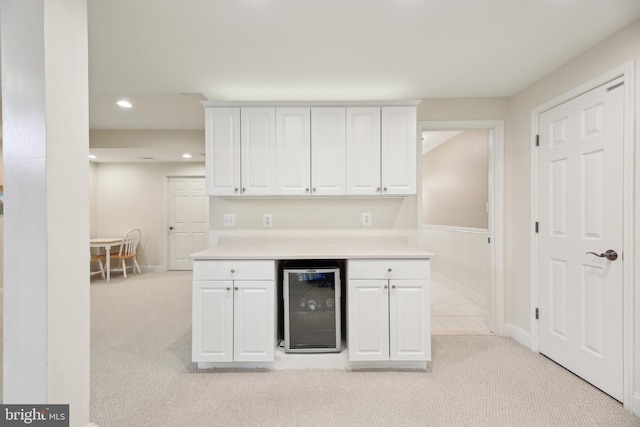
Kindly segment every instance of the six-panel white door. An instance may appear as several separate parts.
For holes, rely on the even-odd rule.
[[[205,192],[205,178],[189,177],[170,177],[169,185],[169,270],[192,270],[192,264],[190,254],[206,249],[209,245],[208,239],[209,225],[209,198]]]
[[[276,191],[276,152],[275,129],[275,108],[241,108],[241,133],[240,137],[241,145],[241,194],[245,196],[265,196],[274,195]]]
[[[539,226],[538,278],[539,282],[539,348],[541,352],[617,399],[623,400],[623,262],[622,258],[623,236],[623,160],[623,89],[614,81],[540,114],[539,119],[540,145],[538,150]],[[615,261],[588,253],[601,254],[608,250],[615,250],[619,255]]]

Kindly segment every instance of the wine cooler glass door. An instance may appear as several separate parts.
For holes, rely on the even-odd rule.
[[[317,352],[340,351],[340,314],[339,291],[340,287],[339,268],[331,269],[285,270],[285,300],[287,304],[285,308],[285,349],[289,352]]]

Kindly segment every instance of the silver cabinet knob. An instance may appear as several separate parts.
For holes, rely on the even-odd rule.
[[[392,289],[395,289],[397,287],[394,285],[392,285]]]
[[[234,192],[237,193],[238,193],[239,189],[240,188],[235,187],[237,188],[234,188]]]
[[[230,289],[230,287],[226,287],[226,290],[229,291]]]
[[[233,288],[237,291],[240,289],[237,287]]]
[[[384,187],[383,190],[385,193],[387,191],[387,187]]]
[[[388,268],[387,272],[388,270],[388,272],[392,272],[392,268]]]
[[[381,188],[379,186],[376,190],[376,192],[379,192],[377,193],[381,192]]]
[[[235,273],[235,269],[231,269],[230,271],[232,275],[233,274]]]
[[[388,289],[388,285],[384,285],[384,289]]]

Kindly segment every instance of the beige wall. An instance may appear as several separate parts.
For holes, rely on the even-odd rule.
[[[167,176],[204,176],[204,163],[190,163],[104,163],[94,164],[94,178],[95,198],[92,202],[94,209],[92,213],[92,236],[110,237],[123,235],[129,228],[138,227],[142,229],[142,237],[139,263],[143,268],[160,271],[165,270],[167,253],[166,244],[167,233],[165,219],[167,214],[166,193]]]
[[[531,230],[530,205],[531,120],[531,113],[534,108],[563,94],[617,67],[630,60],[640,60],[640,19],[619,32],[522,91],[511,99],[505,146],[506,236],[505,248],[506,258],[506,272],[505,270],[507,320],[526,331],[530,331],[530,234]],[[636,107],[640,107],[638,87],[640,80],[640,68],[636,65]],[[640,123],[636,109],[635,129],[637,142]],[[640,203],[639,186],[636,182],[636,205]],[[636,165],[640,164],[640,150],[636,149]],[[636,206],[636,227],[640,225],[638,218],[640,209]],[[640,265],[639,252],[633,261],[636,265]],[[636,172],[636,179],[640,178]]]
[[[442,144],[422,156],[422,222],[425,224],[488,229],[488,216],[486,210],[486,204],[488,200],[488,148],[489,134],[488,130],[468,130]]]

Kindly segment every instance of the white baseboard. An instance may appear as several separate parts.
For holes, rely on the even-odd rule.
[[[636,416],[640,417],[640,392],[635,392],[632,399],[632,411]]]
[[[163,273],[167,271],[167,270],[164,266],[160,265],[156,265],[152,266],[147,265],[145,266],[141,266],[141,271],[144,273]]]
[[[505,323],[504,328],[505,335],[510,337],[514,339],[526,347],[531,349],[531,337],[530,332],[527,331],[512,323]]]
[[[467,298],[486,309],[487,307],[487,301],[485,296],[476,293],[470,290],[466,287],[446,277],[431,271],[431,279],[453,290]]]

